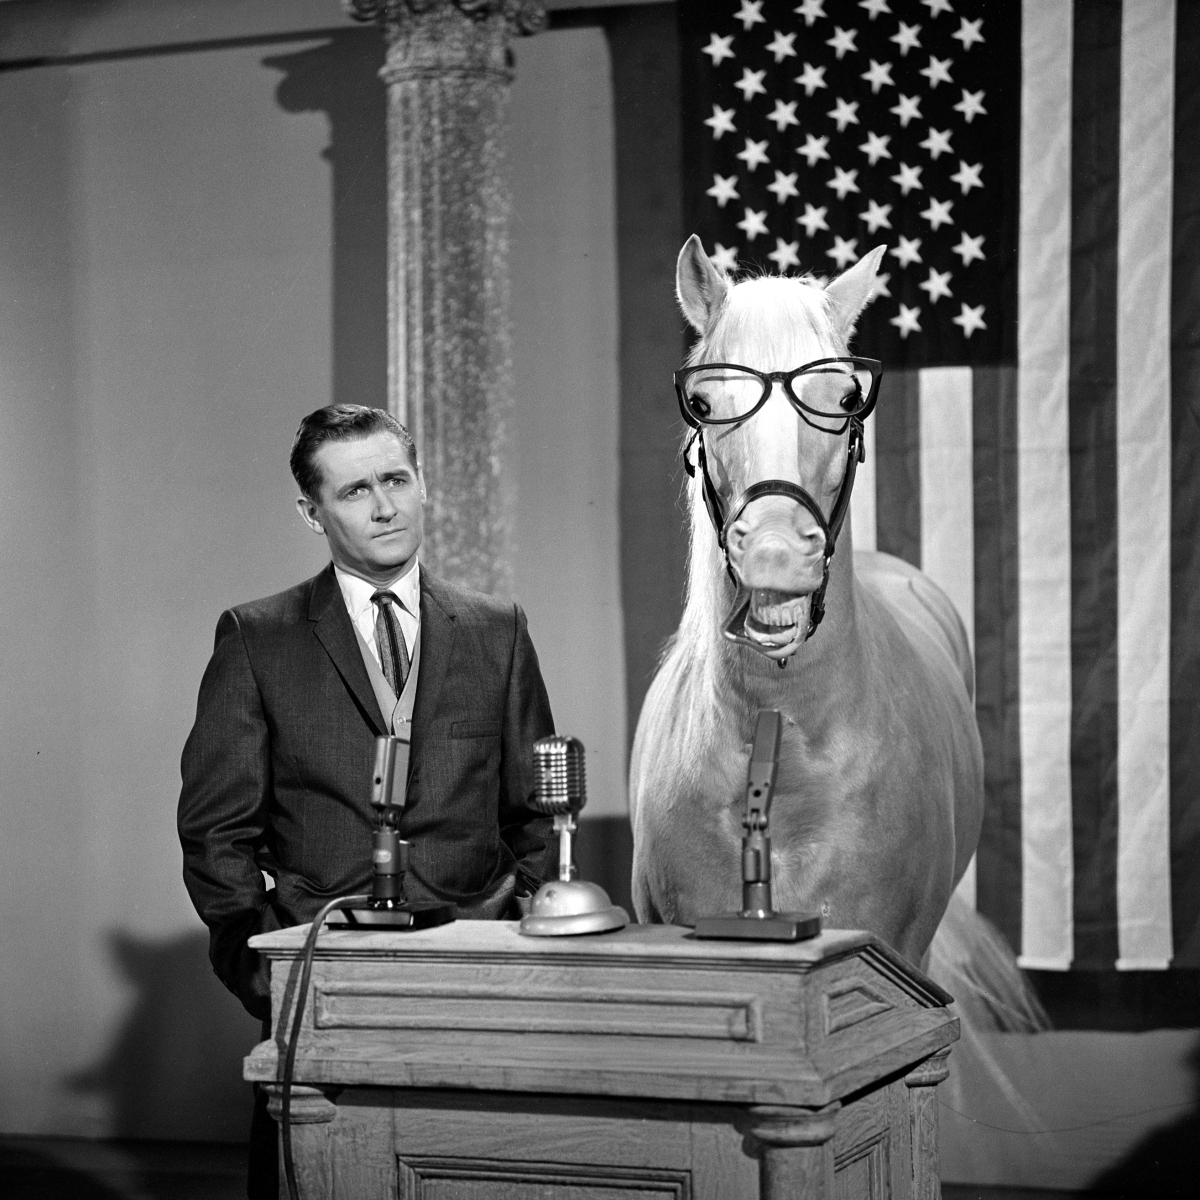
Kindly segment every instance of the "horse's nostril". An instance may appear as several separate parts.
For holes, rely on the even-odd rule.
[[[741,549],[743,541],[749,531],[749,526],[746,522],[738,520],[730,528],[727,539],[727,543],[730,549]]]

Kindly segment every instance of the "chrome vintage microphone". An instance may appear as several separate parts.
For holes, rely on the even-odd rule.
[[[628,924],[630,918],[623,908],[613,905],[608,895],[599,885],[580,880],[573,860],[572,839],[578,828],[574,818],[586,803],[584,745],[574,737],[552,736],[538,740],[534,745],[535,797],[532,805],[542,812],[553,816],[553,827],[559,838],[559,879],[544,884],[533,898],[530,913],[520,922],[520,933],[531,936],[559,936],[602,932],[621,928]]]

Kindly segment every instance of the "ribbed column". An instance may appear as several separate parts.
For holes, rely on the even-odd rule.
[[[437,575],[489,592],[510,591],[508,493],[502,448],[511,390],[508,248],[509,190],[504,168],[505,123],[512,70],[509,39],[516,34],[536,32],[546,22],[542,8],[525,0],[342,0],[355,19],[379,21],[387,34],[387,58],[381,75],[388,89],[389,191],[389,406],[415,437],[429,493],[422,558]]]

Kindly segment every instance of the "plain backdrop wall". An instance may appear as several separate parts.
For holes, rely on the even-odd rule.
[[[330,26],[359,41],[192,45],[186,52],[115,56],[106,51],[148,36],[136,3],[103,4],[48,6],[63,54],[97,51],[96,58],[0,72],[0,229],[0,659],[0,963],[0,1132],[242,1139],[250,1094],[240,1082],[240,1057],[257,1039],[257,1028],[210,974],[204,933],[182,887],[174,821],[179,758],[219,611],[306,578],[326,562],[325,546],[297,520],[286,456],[299,417],[349,388],[369,394],[383,367],[378,329],[355,333],[342,304],[358,277],[346,262],[368,264],[374,231],[338,232],[339,206],[375,203],[353,192],[381,180],[382,137],[360,138],[348,163],[332,102],[315,86],[328,51],[373,86],[379,34],[345,23],[337,3],[218,2],[157,8],[181,18],[160,37],[195,42]],[[513,103],[515,394],[510,461],[516,488],[517,590],[528,611],[559,724],[588,744],[593,812],[623,813],[626,728],[617,542],[616,309],[610,90],[603,34],[579,28],[520,43]],[[364,103],[363,122],[382,124],[382,100]]]

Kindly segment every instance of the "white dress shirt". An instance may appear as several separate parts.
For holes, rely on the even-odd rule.
[[[371,598],[376,591],[391,591],[399,601],[391,606],[399,624],[411,662],[419,627],[420,611],[419,565],[415,557],[403,574],[384,586],[370,583],[335,566],[335,575],[351,620],[382,667],[375,634],[375,626],[378,610]]]

